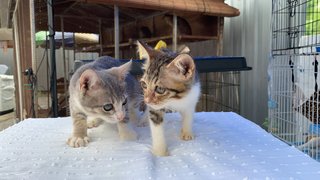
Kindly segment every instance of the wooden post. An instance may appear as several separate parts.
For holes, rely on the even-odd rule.
[[[33,0],[29,0],[30,14],[30,36],[31,46],[32,68],[34,73],[38,72],[37,71],[37,65],[35,53],[35,24],[34,7],[34,2]],[[33,89],[33,97],[31,104],[32,102],[34,104],[33,109],[34,107],[32,114],[33,117],[37,117],[38,115],[38,92],[38,86],[34,87],[32,85]],[[35,75],[37,75],[36,73]]]
[[[65,54],[65,44],[64,39],[65,41],[64,34],[64,19],[61,15],[60,18],[61,27],[62,39],[62,55],[64,71],[64,96],[65,102],[69,102],[67,100],[67,68]]]
[[[119,59],[119,9],[117,5],[114,5],[114,38],[115,50],[114,48],[115,52],[115,59]]]
[[[100,56],[104,55],[103,54],[103,46],[102,48],[103,44],[102,31],[102,21],[103,20],[99,19],[99,37],[100,51]]]
[[[23,90],[22,81],[22,77],[21,72],[22,72],[21,68],[20,57],[20,50],[19,46],[20,42],[18,31],[18,21],[17,17],[18,15],[17,8],[14,12],[13,18],[14,30],[14,34],[15,58],[16,70],[16,74],[18,81],[15,86],[16,87],[18,87],[17,92],[18,90],[18,101],[15,102],[18,102],[17,106],[19,106],[19,112],[18,117],[19,121],[23,120],[24,118],[23,113],[23,93],[22,95]]]
[[[34,8],[34,2],[33,0],[29,0],[30,14],[30,32],[31,46],[31,50],[32,64],[32,68],[36,73],[37,67],[37,65],[35,55],[35,25]]]
[[[217,48],[217,52],[216,52],[218,56],[221,56],[223,52],[223,35],[224,21],[224,17],[218,17],[218,39]]]
[[[172,39],[173,37],[172,41],[173,47],[173,51],[176,52],[177,50],[177,15],[175,14],[173,14],[173,35]]]
[[[18,34],[19,42],[18,46],[19,50],[18,49],[19,56],[17,60],[19,61],[20,65],[20,72],[18,72],[21,76],[21,80],[22,98],[19,102],[23,102],[22,105],[22,119],[24,119],[32,116],[30,115],[32,108],[32,92],[30,88],[31,87],[30,85],[27,77],[22,75],[21,72],[23,72],[27,69],[32,67],[31,46],[31,41],[30,36],[26,36],[24,32],[30,32],[30,12],[29,1],[17,1],[15,12],[17,15],[17,26],[16,30]]]
[[[73,43],[74,41],[73,46],[73,50],[75,51],[73,51],[74,63],[76,59],[76,39],[75,34],[77,33],[73,32]]]

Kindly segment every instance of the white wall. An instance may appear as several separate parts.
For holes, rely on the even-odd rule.
[[[263,123],[264,119],[268,117],[267,96],[267,71],[268,61],[271,50],[270,46],[271,34],[271,24],[272,0],[226,0],[225,2],[230,5],[239,9],[241,14],[237,17],[231,18],[225,18],[224,35],[224,55],[242,56],[246,57],[248,66],[252,67],[251,71],[241,73],[240,84],[240,114],[250,120],[260,125]]]

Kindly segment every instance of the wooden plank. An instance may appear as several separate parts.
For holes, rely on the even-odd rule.
[[[177,51],[178,37],[177,38],[178,33],[178,29],[177,25],[178,27],[177,20],[177,16],[175,13],[173,16],[173,25],[172,32],[173,30],[172,35],[172,41],[173,51],[175,52]]]
[[[35,50],[36,46],[35,35],[36,34],[35,29],[35,23],[34,6],[34,0],[29,0],[29,4],[30,22],[30,32],[31,54],[31,58],[32,68],[35,74],[37,71],[36,53]],[[38,106],[37,93],[38,89],[37,86],[34,88],[34,92],[32,92],[34,97],[32,100],[31,98],[31,100],[34,105],[34,112],[32,113],[35,113],[34,116],[37,117],[37,112]]]
[[[23,76],[22,72],[28,68],[32,67],[31,42],[30,35],[26,35],[26,32],[30,34],[30,14],[29,1],[17,1],[17,5],[14,14],[14,18],[15,30],[14,28],[15,36],[15,55],[16,61],[15,59],[17,80],[15,86],[18,92],[18,101],[17,105],[19,106],[19,119],[22,120],[28,117],[31,117],[30,111],[31,107],[31,92],[27,85],[29,80]]]
[[[20,59],[23,61],[24,65],[23,71],[29,68],[32,68],[32,58],[31,51],[32,53],[31,45],[31,41],[30,36],[26,36],[24,32],[30,32],[31,30],[30,13],[29,2],[27,1],[19,1],[20,4],[21,2],[21,20],[23,25],[23,29],[19,29],[21,36],[23,40],[22,48],[23,50],[23,59]],[[25,101],[25,108],[27,113],[26,116],[27,118],[32,117],[32,113],[31,109],[32,105],[32,92],[29,85],[28,78],[24,76],[24,84],[27,85],[24,89],[25,95],[24,99]]]
[[[223,33],[224,21],[224,17],[219,17],[218,20],[218,39],[217,48],[217,52],[216,52],[218,56],[221,56],[223,52]]]
[[[10,112],[12,113],[3,114],[5,115],[0,115],[0,122],[5,121],[9,119],[14,119],[15,117],[15,112]]]
[[[0,131],[9,127],[16,123],[16,119],[15,112],[11,112],[13,113],[10,113],[3,115],[0,116]]]
[[[13,30],[14,36],[14,47],[15,45],[14,52],[14,71],[15,89],[16,108],[17,117],[21,120],[22,120],[23,111],[21,110],[23,109],[22,102],[22,91],[21,68],[20,60],[19,43],[19,37],[17,29],[18,27],[17,17],[18,15],[16,11],[15,12],[13,15],[13,22],[14,26]]]
[[[194,41],[215,40],[219,38],[218,37],[212,36],[203,36],[185,35],[180,35],[179,34],[178,39],[180,43]],[[167,42],[167,43],[171,43],[172,39],[172,35],[167,35],[169,36],[164,36],[151,38],[145,39],[139,39],[142,41],[148,44],[151,44],[156,43],[160,40],[163,40]],[[99,52],[101,47],[98,45],[94,45],[96,46],[92,46],[85,49],[87,50],[83,50],[82,52]],[[119,44],[119,48],[127,48],[133,45],[133,43],[131,42],[124,42],[126,43],[121,43]],[[114,49],[115,45],[113,44],[111,45],[103,45],[103,47],[104,51],[112,49]]]
[[[114,46],[115,58],[118,59],[119,59],[119,9],[117,5],[114,5]]]
[[[230,17],[237,16],[240,14],[239,10],[226,4],[225,4],[223,0],[203,0],[200,4],[198,0],[174,0],[176,1],[168,0],[155,1],[147,0],[129,0],[131,1],[125,0],[110,1],[102,0],[86,0],[86,2],[99,4],[116,5],[126,7],[138,8],[158,10],[168,10],[176,12],[191,12],[204,14],[208,15],[219,16],[225,16]],[[79,2],[84,0],[76,0]]]
[[[21,85],[20,83],[21,88],[21,92],[22,96],[20,100],[21,106],[21,120],[25,119],[26,117],[25,111],[26,113],[25,106],[26,102],[25,101],[25,86],[24,88],[25,81],[22,72],[23,71],[25,70],[25,62],[21,59],[24,59],[24,50],[23,48],[24,40],[21,34],[22,32],[23,26],[21,18],[22,17],[21,6],[21,2],[20,0],[17,4],[17,10],[16,8],[17,14],[17,30],[19,42],[18,46],[19,52],[19,58],[18,60],[20,64],[20,73]]]

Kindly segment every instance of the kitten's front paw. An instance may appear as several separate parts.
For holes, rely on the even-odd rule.
[[[181,139],[187,141],[194,139],[194,136],[192,132],[185,132],[181,131],[180,138]]]
[[[161,157],[165,156],[169,156],[168,150],[166,149],[164,150],[160,149],[162,150],[158,149],[153,149],[152,152],[155,156],[161,156]]]
[[[120,139],[126,141],[132,141],[137,140],[138,135],[137,134],[134,130],[129,130],[131,131],[127,131],[125,132],[119,133]]]
[[[80,147],[85,147],[89,142],[89,138],[86,136],[82,138],[83,137],[75,137],[73,136],[69,138],[67,142],[68,145],[75,148]]]
[[[87,123],[87,127],[88,129],[95,128],[102,124],[103,123],[99,120],[95,119],[93,120],[89,120]]]

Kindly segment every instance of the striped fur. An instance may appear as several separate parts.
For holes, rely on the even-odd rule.
[[[160,50],[162,51],[155,50],[142,43],[138,42],[139,51],[146,60],[144,66],[144,73],[140,81],[144,94],[144,101],[148,106],[149,118],[153,142],[153,148],[152,152],[156,155],[161,156],[169,155],[168,154],[163,132],[163,118],[164,110],[171,110],[178,111],[182,117],[182,128],[180,136],[182,140],[189,140],[193,139],[192,127],[193,115],[200,93],[200,84],[192,57],[186,54],[177,54],[167,50]]]

